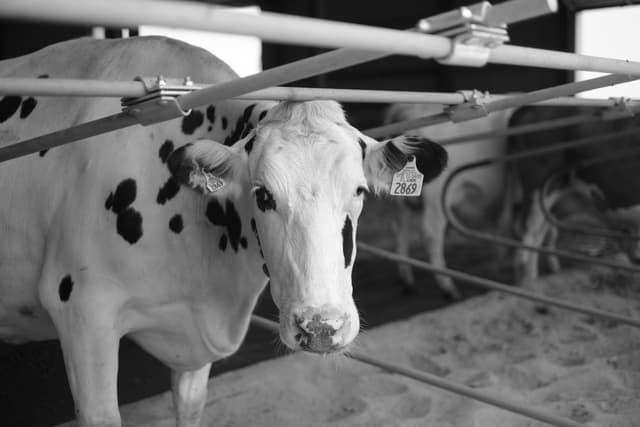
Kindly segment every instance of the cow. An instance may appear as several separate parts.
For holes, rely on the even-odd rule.
[[[235,353],[245,335],[256,300],[269,281],[271,294],[279,310],[279,334],[283,343],[292,350],[326,353],[343,351],[359,332],[360,322],[352,296],[351,274],[356,253],[355,233],[365,194],[387,192],[393,175],[414,155],[427,178],[436,177],[446,164],[446,151],[433,142],[417,138],[399,137],[379,143],[349,125],[339,104],[331,101],[264,103],[225,100],[190,111],[185,117],[154,125],[130,127],[0,164],[0,231],[0,339],[12,343],[59,338],[80,426],[121,426],[116,389],[119,338],[127,336],[170,368],[178,426],[198,426],[206,399],[206,384],[211,363]],[[160,74],[214,84],[238,77],[223,61],[203,50],[165,37],[143,37],[117,40],[80,39],[56,44],[29,55],[0,62],[0,76],[121,80]],[[108,98],[37,97],[12,95],[0,98],[0,144],[5,145],[118,112],[119,100]]]
[[[637,146],[638,134],[612,138],[606,134],[638,127],[639,122],[637,117],[605,121],[597,119],[603,112],[602,108],[586,107],[551,107],[531,106],[517,109],[509,119],[509,126],[514,127],[572,116],[585,115],[585,121],[581,124],[549,130],[510,136],[508,140],[508,150],[510,154],[556,145],[561,142],[602,135],[597,143],[548,153],[543,155],[522,158],[509,163],[509,174],[515,194],[508,196],[513,205],[514,233],[524,244],[554,248],[558,246],[587,255],[602,257],[613,257],[622,262],[635,262],[639,259],[637,239],[605,238],[560,228],[549,222],[541,209],[542,202],[556,219],[574,225],[621,234],[638,235],[640,217],[633,207],[639,205],[638,190],[633,183],[638,181],[637,165],[640,158],[638,154],[626,155],[608,162],[595,163],[588,168],[580,167],[582,162],[605,158],[615,152],[624,152]],[[515,255],[516,282],[530,282],[539,275],[539,254],[533,251],[519,250]],[[549,272],[556,272],[564,265],[574,265],[556,256],[546,256],[547,266]],[[546,181],[552,178],[547,191],[541,194]]]
[[[503,165],[492,165],[470,170],[456,179],[449,188],[447,202],[464,221],[478,227],[504,229],[508,217],[499,215],[508,210],[503,210],[502,198],[505,185],[505,174]],[[399,199],[399,214],[395,217],[396,251],[405,256],[409,254],[412,232],[411,221],[412,211],[419,211],[422,232],[421,239],[430,261],[436,267],[445,268],[445,238],[448,224],[441,201],[442,191],[449,174],[445,172],[423,189],[420,199],[413,200],[409,198]],[[458,136],[495,131],[506,128],[510,110],[493,113],[486,117],[458,123],[444,123],[407,132],[406,135],[417,135],[437,141]],[[506,137],[490,137],[445,146],[449,159],[448,168],[449,172],[464,164],[505,154],[506,150]],[[444,110],[442,105],[416,104],[394,104],[386,111],[384,122],[391,123],[440,113]],[[447,296],[453,299],[460,299],[460,293],[449,276],[435,275],[436,283]],[[411,267],[407,265],[399,265],[399,275],[407,291],[416,292],[415,281]]]

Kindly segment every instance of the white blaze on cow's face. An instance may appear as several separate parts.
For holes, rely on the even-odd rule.
[[[346,122],[343,111],[336,102],[316,101],[301,103],[282,103],[270,110],[252,134],[230,148],[209,141],[196,143],[175,152],[169,162],[171,171],[182,182],[207,193],[207,175],[219,176],[228,184],[225,190],[215,192],[212,197],[249,197],[255,224],[251,224],[259,238],[261,253],[264,258],[264,271],[270,278],[272,296],[280,311],[280,337],[289,348],[322,353],[338,350],[348,345],[358,333],[360,324],[358,313],[353,300],[351,275],[355,256],[355,234],[365,192],[370,188],[376,192],[387,191],[394,173],[403,168],[411,154],[416,156],[419,169],[426,175],[425,182],[438,175],[446,163],[446,152],[438,145],[425,140],[398,138],[392,141],[378,142],[364,136]]]
[[[249,171],[254,199],[254,216],[270,278],[272,298],[280,310],[281,339],[291,348],[322,352],[336,350],[350,343],[359,331],[359,318],[352,296],[352,271],[355,254],[355,230],[362,207],[364,195],[368,188],[363,166],[362,152],[356,131],[346,124],[341,108],[337,104],[324,102],[299,104],[285,103],[271,111],[256,130],[254,145],[249,157]]]

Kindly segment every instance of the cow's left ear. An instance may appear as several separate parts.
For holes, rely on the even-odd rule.
[[[173,176],[179,183],[206,195],[225,195],[237,188],[236,181],[238,181],[237,173],[241,166],[242,158],[233,147],[229,147],[214,141],[206,140],[199,141],[182,146],[172,152],[167,161],[167,165]]]
[[[385,193],[389,191],[393,175],[405,166],[411,156],[415,156],[417,167],[424,176],[424,184],[436,178],[443,171],[447,164],[448,156],[447,151],[440,145],[426,138],[402,135],[386,141],[378,142],[368,139],[369,143],[364,146],[364,170],[369,186],[377,193]]]

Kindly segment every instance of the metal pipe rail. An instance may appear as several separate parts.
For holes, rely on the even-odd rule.
[[[478,401],[548,424],[559,427],[584,427],[584,425],[571,420],[534,409],[523,404],[507,400],[487,392],[482,392],[444,379],[432,374],[381,360],[377,358],[355,351],[350,351],[346,353],[350,358],[375,367],[416,380],[431,386]],[[268,319],[252,314],[252,324],[278,334],[278,324]]]
[[[305,101],[321,99],[355,103],[401,103],[457,105],[466,102],[465,91],[451,92],[432,92],[323,88],[276,86],[236,96],[235,99],[260,100],[274,100]],[[0,77],[0,95],[33,96],[64,96],[97,97],[138,98],[148,94],[144,83],[140,81],[111,81],[91,79],[42,78]],[[617,101],[610,99],[563,97],[558,97],[536,103],[535,105],[607,107],[614,107]],[[497,100],[515,96],[494,94],[490,99]],[[640,100],[629,99],[630,107],[640,106]],[[195,88],[211,87],[211,84],[193,83]]]
[[[640,234],[634,233],[624,233],[601,228],[582,226],[558,219],[551,211],[551,209],[545,201],[545,196],[549,194],[551,185],[562,175],[578,169],[583,169],[596,164],[604,163],[638,154],[640,153],[640,146],[638,148],[627,150],[602,157],[595,158],[581,163],[572,168],[568,171],[564,169],[550,174],[544,181],[539,193],[536,201],[539,205],[542,213],[546,220],[557,228],[568,231],[613,239],[624,240],[640,240]]]
[[[556,144],[551,146],[526,151],[492,159],[487,159],[466,164],[454,169],[448,177],[444,184],[441,196],[441,203],[443,207],[443,212],[449,224],[459,232],[469,238],[521,249],[525,249],[551,255],[562,257],[576,261],[596,264],[633,273],[640,273],[640,268],[630,265],[622,264],[607,260],[588,256],[569,251],[540,247],[524,244],[519,241],[471,229],[460,222],[446,202],[448,190],[454,179],[460,174],[470,169],[501,163],[506,163],[528,157],[538,156],[570,148],[575,148],[601,142],[603,135],[596,135],[588,137]],[[640,127],[607,134],[608,137],[613,138],[640,134]]]
[[[414,55],[423,58],[444,58],[452,51],[453,42],[447,37],[339,22],[269,13],[264,13],[255,16],[231,12],[224,8],[205,5],[200,3],[153,0],[93,0],[89,2],[81,0],[3,0],[0,4],[0,16],[17,19],[127,27],[142,25],[156,25],[250,35],[272,42],[323,47],[345,47],[377,53]],[[503,45],[492,49],[489,55],[489,62],[495,63],[556,69],[592,71],[640,76],[640,63],[636,62],[514,46]]]
[[[479,104],[477,109],[482,109],[488,114],[497,111],[524,106],[524,105],[541,103],[550,99],[565,96],[606,86],[637,80],[638,78],[625,75],[608,75],[600,77],[546,88],[523,94],[508,96]],[[437,114],[403,121],[368,129],[364,133],[373,138],[382,138],[410,130],[450,121],[457,110],[454,109]],[[466,118],[459,117],[458,121],[483,117],[479,115],[471,115]]]
[[[471,285],[477,286],[536,302],[570,311],[593,316],[602,319],[616,322],[630,326],[640,328],[640,319],[636,319],[618,315],[605,311],[579,305],[549,297],[491,280],[479,277],[466,273],[446,268],[436,267],[428,263],[400,255],[362,243],[357,244],[359,249],[394,262],[406,264],[416,268],[440,275],[448,276],[465,282]]]

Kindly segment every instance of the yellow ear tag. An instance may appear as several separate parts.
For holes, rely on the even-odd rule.
[[[214,175],[203,170],[202,173],[205,179],[205,186],[210,193],[214,193],[224,187],[225,183],[223,179]]]
[[[401,196],[416,197],[421,195],[422,187],[424,176],[417,168],[416,164],[416,160],[414,156],[410,156],[410,157],[403,169],[393,175],[390,191],[390,194],[394,196]]]

